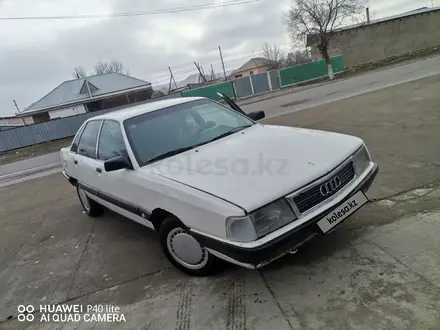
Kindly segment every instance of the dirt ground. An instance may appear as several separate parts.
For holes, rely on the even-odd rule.
[[[59,151],[63,147],[70,145],[74,137],[68,137],[70,138],[61,139],[31,146],[14,150],[3,152],[0,153],[0,165],[7,164],[21,160],[29,158],[47,154],[52,152]]]
[[[335,131],[360,136],[365,140],[381,170],[369,195],[373,201],[350,218],[332,234],[315,239],[298,251],[258,271],[252,271],[229,265],[217,276],[206,278],[190,278],[172,268],[159,249],[157,235],[148,229],[108,211],[103,217],[91,219],[83,213],[75,192],[62,176],[57,174],[0,189],[0,329],[241,329],[440,329],[440,247],[438,241],[440,229],[440,75],[265,121],[270,124],[290,125]],[[66,322],[42,322],[38,306],[52,304],[86,305],[103,304],[120,307],[127,321],[122,323]],[[30,305],[36,307],[34,322],[19,322],[17,305]]]

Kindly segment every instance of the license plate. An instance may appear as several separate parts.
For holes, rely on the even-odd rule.
[[[344,220],[346,218],[352,214],[361,207],[369,201],[362,191],[360,191],[348,199],[342,204],[336,208],[317,223],[322,232],[325,233],[327,232]]]

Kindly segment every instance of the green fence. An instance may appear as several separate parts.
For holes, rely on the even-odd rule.
[[[324,60],[314,62],[310,63],[296,66],[280,70],[280,77],[281,87],[299,83],[304,81],[311,80],[327,76],[328,72],[327,66]],[[343,72],[344,65],[343,64],[343,56],[337,56],[331,58],[332,65],[334,73]]]
[[[226,82],[190,90],[184,91],[182,96],[189,97],[196,97],[194,96],[202,97],[206,97],[216,101],[220,101],[221,99],[216,93],[217,91],[221,92],[227,96],[231,98],[235,99],[235,96],[232,82]]]
[[[280,87],[285,87],[291,85],[300,83],[306,81],[328,76],[327,66],[324,60],[320,60],[312,63],[290,67],[285,69],[279,70]],[[265,73],[251,77],[246,77],[213,85],[206,86],[199,88],[185,91],[181,94],[186,97],[206,97],[216,101],[221,101],[221,98],[215,93],[219,91],[231,98],[235,100],[234,84],[249,79],[249,84],[253,84],[253,88],[249,86],[249,89],[252,89],[252,94],[245,96],[253,96],[259,82],[253,77],[262,75],[268,79]],[[331,58],[332,65],[334,73],[338,73],[343,72],[344,67],[343,56],[337,56]],[[265,84],[266,89],[261,92],[268,92],[272,90],[269,84]]]

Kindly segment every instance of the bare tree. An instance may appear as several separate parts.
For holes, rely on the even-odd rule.
[[[339,28],[345,24],[353,22],[358,16],[362,14],[369,0],[294,0],[294,3],[286,15],[285,22],[292,40],[297,40],[305,41],[307,37],[314,39],[320,52],[327,64],[329,78],[333,79],[334,76],[328,51],[331,37],[335,32]]]
[[[312,62],[310,57],[307,49],[306,49],[302,51],[298,50],[294,52],[289,52],[286,57],[282,60],[281,65],[282,68],[285,68],[290,67],[295,65],[299,65]]]
[[[280,64],[284,59],[284,54],[280,48],[280,47],[275,44],[276,45],[271,45],[266,42],[262,45],[262,56],[266,59],[272,61],[277,64],[273,65],[276,67],[280,66]]]
[[[113,60],[109,62],[104,62],[100,61],[96,66],[95,64],[94,71],[96,75],[98,75],[108,73],[117,72],[115,73],[120,73],[128,75],[129,74],[129,70],[125,68],[123,62],[115,60]]]
[[[129,75],[129,70],[124,66],[123,62],[116,60],[109,61],[111,62],[101,61],[99,62],[95,65],[94,70],[90,75],[98,75],[115,72],[127,75]],[[73,76],[76,78],[84,78],[88,76],[88,75],[84,68],[80,66],[79,66],[74,69]]]

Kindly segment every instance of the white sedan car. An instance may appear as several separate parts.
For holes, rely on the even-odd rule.
[[[76,135],[71,146],[60,150],[64,176],[76,187],[79,199],[86,213],[91,216],[101,215],[105,207],[159,232],[161,246],[166,256],[174,266],[191,275],[207,275],[216,271],[219,258],[252,269],[258,268],[296,249],[314,236],[330,232],[346,218],[369,201],[365,195],[378,171],[378,166],[372,162],[368,151],[362,140],[353,136],[314,130],[260,124],[255,121],[264,118],[264,112],[259,111],[246,114],[232,101],[225,97],[229,107],[205,98],[177,98],[139,105],[91,118],[84,123]]]

